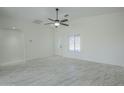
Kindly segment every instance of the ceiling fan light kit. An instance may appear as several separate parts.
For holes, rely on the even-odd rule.
[[[61,23],[57,22],[53,24],[56,26],[59,26],[60,24]]]
[[[55,20],[50,18],[47,19],[50,21],[52,21],[52,24],[51,22],[49,23],[44,24],[47,25],[54,24],[54,25],[56,28],[61,25],[66,26],[70,26],[64,22],[67,22],[69,20],[67,19],[60,20],[58,17],[58,13],[59,9],[57,7],[56,9],[56,19]]]

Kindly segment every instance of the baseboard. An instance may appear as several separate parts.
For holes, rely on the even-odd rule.
[[[124,65],[123,64],[111,63],[112,62],[108,60],[108,63],[106,60],[106,63],[103,59],[103,61],[99,61],[91,59],[83,58],[77,57],[65,56],[61,56],[63,57],[75,59],[86,61],[97,63],[101,64],[105,64],[117,66],[124,67]]]
[[[51,56],[40,57],[36,57],[28,58],[27,57],[26,62],[31,60],[40,59],[51,57],[56,55],[49,55]]]
[[[17,60],[15,61],[3,62],[4,63],[0,64],[0,66],[5,66],[16,65],[25,63],[25,60]]]
[[[15,65],[22,64],[31,60],[40,59],[50,57],[54,55],[49,55],[51,56],[42,57],[38,57],[26,58],[25,60],[23,59],[14,61],[2,62],[0,65],[1,66],[6,66]]]

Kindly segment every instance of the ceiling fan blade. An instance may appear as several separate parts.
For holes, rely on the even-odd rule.
[[[61,22],[65,22],[69,20],[68,19],[65,19],[61,20]]]
[[[54,21],[56,20],[49,18],[48,18],[48,20],[56,22]]]
[[[69,24],[61,23],[60,24],[65,26],[69,26]]]
[[[48,25],[53,24],[55,23],[46,23],[43,25]]]

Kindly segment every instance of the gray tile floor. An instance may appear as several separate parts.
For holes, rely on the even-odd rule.
[[[13,66],[10,66],[0,67],[0,85],[4,85],[23,86],[21,85],[26,86],[61,86],[86,86],[105,85],[110,85],[114,86],[119,85],[124,85],[124,67],[114,66],[112,65],[100,64],[92,62],[85,61],[74,59],[72,59],[56,56],[52,57],[40,59],[37,59],[29,61],[24,64],[17,65]]]

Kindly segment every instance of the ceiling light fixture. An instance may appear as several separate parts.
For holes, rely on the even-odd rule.
[[[54,25],[58,27],[60,24],[59,22],[55,22],[55,24]]]
[[[15,30],[17,28],[14,26],[12,26],[12,29]]]

